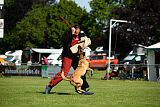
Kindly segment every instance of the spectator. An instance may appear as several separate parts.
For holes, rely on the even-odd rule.
[[[0,71],[2,77],[4,74],[4,67],[0,61]]]
[[[147,80],[147,75],[146,77],[147,73],[147,54],[145,52],[144,65],[143,70],[143,74],[144,80]]]
[[[41,61],[39,62],[41,65],[45,65],[44,58],[45,57],[41,57]]]
[[[43,57],[45,65],[48,65],[49,67],[49,63],[48,60],[45,56]]]
[[[114,67],[114,69],[112,71],[112,73],[109,73],[109,77],[108,78],[111,79],[111,77],[117,77],[119,73],[118,68],[118,66]],[[106,74],[104,78],[101,79],[107,79],[107,73]]]
[[[49,65],[48,60],[44,55],[41,59],[40,64],[42,65],[42,69],[44,73],[48,68]]]
[[[123,69],[120,75],[119,74],[120,79],[130,79],[130,70],[128,66],[126,65],[124,65]]]
[[[40,64],[45,65],[49,65],[48,60],[44,55],[42,58],[41,56],[41,59]]]

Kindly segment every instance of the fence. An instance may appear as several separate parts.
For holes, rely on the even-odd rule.
[[[116,77],[118,79],[130,79],[134,80],[138,78],[141,79],[152,81],[160,81],[160,64],[151,65],[145,64],[115,64],[117,65],[111,64],[111,68],[109,72],[109,76],[108,76],[107,75],[107,71],[106,72],[105,78],[102,79],[108,79],[106,78],[109,77],[109,79],[112,79],[112,77]],[[107,65],[106,64],[106,69],[107,69]]]
[[[5,71],[4,76],[30,76],[45,77],[54,77],[57,73],[61,71],[61,67],[59,66],[53,66],[39,65],[33,64],[31,65],[16,65],[18,66],[12,65],[6,65],[4,66],[5,70],[3,71]],[[74,72],[73,68],[71,68],[69,72],[68,77]]]
[[[152,65],[138,65],[140,64],[126,65],[121,64],[113,65],[111,63],[110,75],[109,75],[111,80],[112,78],[121,79],[134,79],[141,78],[145,80],[155,81],[159,81],[160,79],[160,64]],[[61,67],[59,66],[51,66],[33,65],[16,65],[18,66],[12,65],[6,65],[5,68],[5,76],[30,76],[47,77],[54,77],[57,73],[61,71]],[[67,77],[71,77],[69,76],[74,72],[73,68],[71,68]],[[107,70],[106,69],[102,71],[100,71],[104,73],[101,76],[102,77],[104,77],[107,72]],[[95,77],[89,77],[92,78],[100,78],[100,76],[96,76],[98,77],[93,76]],[[97,73],[97,74],[100,73],[98,70]],[[106,67],[107,69],[107,64]],[[106,79],[105,77],[104,79]]]

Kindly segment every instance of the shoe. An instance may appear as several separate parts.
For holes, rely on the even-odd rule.
[[[45,94],[50,94],[50,92],[52,88],[52,86],[51,88],[48,84],[45,91]]]
[[[86,91],[83,93],[81,94],[84,95],[90,95],[94,94],[94,92],[90,92]]]

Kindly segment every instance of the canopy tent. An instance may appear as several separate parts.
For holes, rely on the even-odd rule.
[[[160,42],[159,42],[155,44],[147,47],[147,50],[160,50]]]
[[[147,68],[148,72],[148,80],[151,81],[157,81],[157,76],[159,79],[160,75],[160,66],[158,66],[160,63],[157,63],[156,61],[158,57],[159,59],[159,55],[154,53],[160,52],[160,42],[159,42],[155,44],[147,47],[147,60],[148,64]]]
[[[62,53],[62,48],[60,49],[49,49],[35,48],[31,48],[32,52],[37,52],[39,55],[39,62],[41,59],[41,54],[47,53],[45,54],[56,53]]]
[[[50,49],[38,48],[30,48],[28,47],[24,49],[22,55],[22,63],[27,63],[28,61],[32,61],[32,63],[35,63],[40,62],[42,54],[43,55],[47,57],[49,54],[54,53],[62,53],[62,48],[58,49],[52,49],[54,48]]]
[[[62,52],[62,49],[48,49],[36,48],[31,48],[33,52],[34,51],[38,53],[58,53]]]

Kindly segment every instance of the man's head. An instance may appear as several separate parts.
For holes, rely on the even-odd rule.
[[[76,25],[72,27],[76,28],[75,29],[75,33],[77,36],[80,32],[80,26]]]

